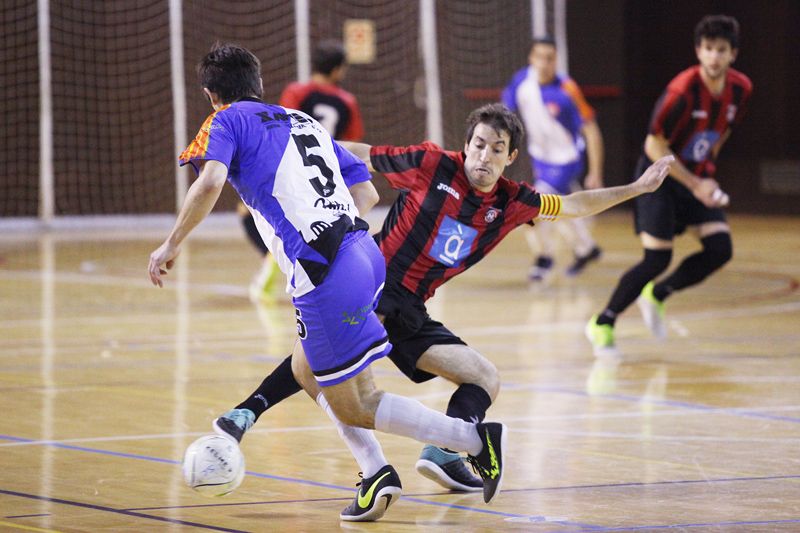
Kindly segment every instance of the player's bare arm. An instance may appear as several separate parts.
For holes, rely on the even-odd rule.
[[[349,190],[354,201],[358,213],[362,218],[376,205],[379,200],[379,195],[371,181],[366,181],[364,182],[357,183],[349,187]]]
[[[592,120],[584,124],[581,131],[586,141],[588,165],[588,170],[585,182],[586,189],[595,189],[603,187],[604,147],[602,133],[596,121]]]
[[[671,167],[670,175],[689,189],[698,200],[708,207],[720,207],[728,202],[721,202],[728,196],[715,192],[720,190],[719,184],[714,178],[700,178],[690,171],[676,158]],[[660,135],[649,134],[645,141],[645,153],[652,161],[670,154],[674,156],[667,139]]]
[[[225,164],[211,160],[204,163],[197,180],[190,186],[185,200],[172,231],[162,245],[151,254],[148,267],[150,279],[153,284],[162,287],[163,283],[162,277],[172,266],[180,251],[180,245],[187,235],[208,215],[218,199],[226,180],[228,170]]]
[[[557,215],[561,218],[573,218],[589,216],[596,214],[636,196],[646,193],[655,191],[661,184],[670,171],[670,165],[675,162],[674,156],[664,156],[651,165],[636,181],[627,185],[600,189],[580,191],[561,197],[561,212]]]
[[[346,141],[337,141],[341,146],[349,151],[366,164],[370,173],[375,171],[371,164],[370,157],[370,150],[372,146],[368,144]]]

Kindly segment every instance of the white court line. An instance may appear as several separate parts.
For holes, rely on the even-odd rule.
[[[209,429],[208,431],[196,432],[185,432],[177,433],[118,436],[78,438],[57,440],[37,440],[22,442],[14,442],[0,443],[0,447],[12,447],[27,446],[73,444],[88,443],[150,440],[163,439],[171,439],[185,437],[194,437],[211,434],[213,432]],[[247,434],[283,433],[327,430],[336,431],[336,427],[332,424],[321,426],[307,426],[276,428],[252,429]]]
[[[734,408],[709,408],[701,410],[675,409],[654,410],[645,413],[641,410],[631,411],[586,414],[556,415],[540,415],[509,417],[502,417],[502,421],[511,423],[522,422],[561,421],[598,419],[631,418],[666,416],[694,416],[712,413],[734,414],[738,412],[749,414],[757,414],[768,415],[774,412],[791,412],[800,410],[800,405],[791,405],[787,406]],[[647,399],[641,402],[647,404]]]
[[[721,442],[744,443],[800,443],[800,437],[737,437],[715,436],[693,436],[659,435],[636,433],[600,432],[562,431],[541,429],[510,428],[511,432],[518,433],[550,435],[565,437],[621,439],[644,441],[667,441],[690,442]]]
[[[141,280],[128,276],[116,276],[104,274],[85,274],[69,272],[61,272],[55,271],[54,276],[55,283],[64,283],[94,285],[108,285],[118,288],[156,288],[143,275]],[[189,287],[193,291],[203,291],[215,294],[221,294],[231,296],[239,296],[247,299],[249,293],[247,288],[239,285],[223,284],[212,284],[190,283]],[[41,272],[35,270],[25,271],[16,271],[0,270],[0,279],[17,280],[41,281]],[[177,291],[177,283],[166,283],[161,290]]]

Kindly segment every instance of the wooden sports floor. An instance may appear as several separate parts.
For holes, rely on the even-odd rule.
[[[800,531],[800,218],[732,217],[736,258],[719,275],[667,302],[670,337],[662,343],[651,340],[634,305],[618,322],[618,344],[626,357],[618,365],[596,362],[582,333],[586,320],[604,305],[619,275],[641,255],[626,211],[598,217],[594,230],[606,254],[576,280],[558,276],[548,288],[530,289],[525,279],[530,256],[520,229],[481,264],[446,286],[431,302],[430,312],[498,365],[504,387],[488,416],[510,426],[504,491],[492,506],[485,506],[480,494],[449,494],[413,471],[421,445],[398,437],[378,435],[404,483],[403,497],[378,524],[341,524],[337,515],[353,498],[358,469],[328,419],[308,397],[299,394],[267,412],[242,441],[248,473],[240,489],[226,498],[208,499],[192,492],[182,482],[180,461],[186,445],[209,431],[212,419],[241,401],[289,351],[294,339],[293,309],[284,298],[258,307],[248,300],[247,286],[260,261],[233,220],[203,229],[186,247],[164,290],[150,286],[146,272],[148,256],[168,230],[137,225],[133,231],[64,230],[48,234],[2,231],[0,241],[0,531],[460,531],[600,532],[605,531]],[[443,410],[454,387],[441,379],[415,386],[384,360],[374,365],[378,385]],[[692,252],[695,241],[683,237],[675,255]],[[562,251],[557,266],[563,271],[570,257]]]

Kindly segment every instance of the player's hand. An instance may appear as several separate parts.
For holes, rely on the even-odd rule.
[[[151,282],[159,287],[163,287],[162,276],[167,274],[168,270],[173,267],[175,258],[179,255],[180,251],[179,247],[166,241],[157,249],[151,253],[150,257],[148,270]]]
[[[717,208],[726,206],[729,202],[729,196],[720,189],[719,184],[714,178],[700,178],[697,186],[692,191],[693,195],[708,208]]]
[[[586,175],[584,182],[585,189],[597,189],[602,188],[604,184],[603,177],[597,174],[592,174],[590,173]]]
[[[646,192],[652,192],[659,188],[670,171],[670,164],[676,159],[671,154],[660,158],[646,169],[644,173],[637,179],[636,183],[643,187]]]

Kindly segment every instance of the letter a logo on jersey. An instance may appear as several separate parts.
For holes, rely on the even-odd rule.
[[[478,232],[474,229],[460,223],[448,216],[445,216],[439,228],[437,235],[429,252],[430,257],[448,266],[455,267],[459,266],[465,257],[469,255],[473,243]]]

